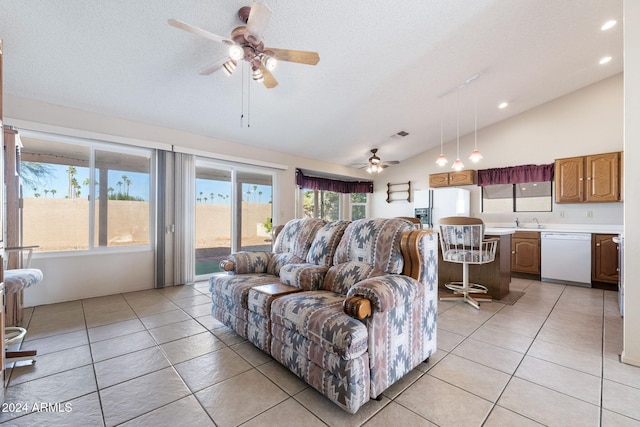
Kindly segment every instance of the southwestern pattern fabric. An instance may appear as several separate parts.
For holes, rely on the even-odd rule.
[[[352,318],[345,313],[342,307],[344,295],[323,291],[316,291],[288,295],[278,298],[272,303],[271,312],[271,318],[272,324],[280,325],[315,343],[327,352],[335,354],[346,360],[356,357],[364,353],[367,347],[367,331],[365,325],[357,319]]]
[[[243,251],[241,252],[235,253],[228,256],[228,259],[234,263],[234,267],[233,274],[249,274],[266,273],[268,265],[272,255],[272,253],[266,252],[251,252]]]
[[[272,252],[278,253],[291,252],[304,262],[308,251],[318,229],[326,223],[323,219],[308,219],[297,219],[289,221],[278,235]]]
[[[322,288],[326,290],[345,295],[354,284],[371,277],[381,276],[387,273],[377,269],[371,265],[363,262],[355,261],[351,261],[336,265],[330,268],[326,275]]]
[[[303,289],[304,290],[317,290],[321,288],[323,282],[328,269],[326,266],[320,266],[313,264],[289,264],[282,267],[280,271],[280,279],[281,283]]]
[[[5,293],[8,295],[29,287],[39,282],[43,279],[43,274],[41,270],[37,269],[11,269],[4,271]]]
[[[287,233],[279,235],[278,249],[270,255],[266,270],[272,274],[235,274],[211,280],[213,315],[259,348],[265,351],[306,382],[348,412],[354,413],[370,399],[375,398],[434,353],[436,348],[437,280],[437,256],[438,242],[436,234],[415,230],[410,222],[402,219],[365,219],[347,223],[317,225],[316,238],[309,239],[295,233],[303,233],[304,228],[294,221]],[[417,279],[402,275],[404,261],[400,246],[404,233],[416,233],[419,268]],[[362,296],[372,301],[372,315],[364,320],[353,319],[344,312],[343,305],[346,295]],[[276,297],[250,289],[264,280],[297,286],[303,291]],[[264,259],[257,255],[256,267],[253,271],[261,271]],[[309,242],[304,256],[296,250],[305,244]],[[333,238],[341,232],[343,237]]]
[[[359,261],[369,264],[378,269],[390,274],[402,274],[403,260],[400,250],[400,242],[403,232],[413,230],[413,224],[409,221],[397,218],[379,218],[377,219],[365,219],[354,221],[345,230],[343,238],[338,246],[334,259],[334,265],[350,261]]]
[[[346,228],[350,222],[348,221],[339,220],[328,223],[319,229],[315,236],[306,258],[307,263],[328,267],[332,265],[333,258],[338,244],[343,235]]]

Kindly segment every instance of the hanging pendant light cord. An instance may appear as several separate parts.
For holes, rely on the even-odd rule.
[[[457,134],[457,159],[459,159],[459,119],[460,99],[460,91],[458,87],[457,94],[457,121],[456,125],[457,129],[456,128]]]

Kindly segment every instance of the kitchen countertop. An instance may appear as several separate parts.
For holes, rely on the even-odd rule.
[[[534,226],[530,227],[526,226],[516,228],[516,227],[510,225],[494,224],[487,224],[485,230],[485,234],[498,235],[512,234],[517,231],[557,232],[574,232],[608,234],[619,234],[623,232],[623,225],[590,224],[542,224],[541,229]]]

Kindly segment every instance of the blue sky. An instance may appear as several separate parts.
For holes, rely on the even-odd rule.
[[[51,164],[49,166],[51,173],[46,177],[41,179],[34,185],[23,185],[23,197],[34,197],[36,193],[41,197],[47,197],[64,198],[68,197],[69,181],[68,166]],[[108,186],[112,188],[117,192],[126,192],[123,175],[131,182],[128,189],[129,196],[141,198],[145,200],[149,200],[149,174],[141,173],[110,170],[108,174]],[[211,194],[213,192],[213,203],[220,204],[230,204],[230,197],[222,197],[218,195],[231,196],[231,183],[223,181],[196,179],[196,195],[197,203],[212,203]],[[243,184],[243,200],[266,203],[272,201],[272,186]],[[77,166],[75,178],[80,186],[80,197],[86,197],[89,193],[88,185],[83,184],[89,177],[89,168]],[[122,181],[122,185],[117,184]],[[55,189],[55,193],[50,192]]]

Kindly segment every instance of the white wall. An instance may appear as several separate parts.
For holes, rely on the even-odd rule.
[[[640,82],[638,78],[640,74],[640,3],[636,0],[624,0],[624,38],[625,42],[624,53],[625,57],[624,72],[627,77],[624,82],[625,104],[625,164],[624,172],[626,185],[625,190],[625,206],[624,210],[625,224],[625,308],[622,362],[640,366],[640,298],[640,264],[636,261],[640,260],[640,223],[637,216],[640,211],[640,187],[636,184],[640,183],[640,169],[635,164],[640,158],[640,96]]]
[[[482,129],[478,130],[478,147],[485,158],[475,165],[468,158],[473,148],[473,133],[460,138],[460,157],[467,169],[481,169],[529,164],[548,164],[559,158],[618,151],[623,151],[623,76],[620,74],[554,100],[536,108]],[[406,202],[386,202],[386,184],[411,181],[413,189],[428,189],[428,175],[432,173],[449,172],[456,155],[456,141],[449,141],[444,148],[444,153],[450,162],[444,167],[436,166],[435,161],[440,153],[440,146],[403,162],[400,166],[390,167],[376,177],[373,210],[374,216],[386,217],[397,216],[413,216],[413,204]],[[527,223],[535,216],[543,223],[600,224],[623,225],[623,203],[587,204],[554,204],[553,212],[525,214],[481,214],[480,209],[480,191],[478,186],[464,186],[471,191],[471,215],[482,217],[487,222],[513,222],[517,216]],[[593,211],[593,217],[587,217],[587,210]]]

